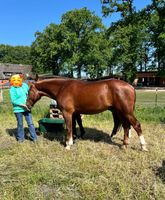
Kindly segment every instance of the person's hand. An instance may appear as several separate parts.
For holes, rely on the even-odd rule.
[[[27,106],[26,104],[20,104],[20,106],[24,108],[29,111],[30,111],[30,110]]]

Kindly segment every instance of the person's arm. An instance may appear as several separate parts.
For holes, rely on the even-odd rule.
[[[23,86],[24,88],[23,89],[26,95],[27,98],[28,94],[29,88],[28,84],[24,83]],[[30,110],[27,106],[26,104],[20,104],[20,106],[21,106],[27,110],[30,111]]]
[[[24,108],[29,111],[30,111],[30,110],[27,106],[26,104],[20,104],[20,106]]]

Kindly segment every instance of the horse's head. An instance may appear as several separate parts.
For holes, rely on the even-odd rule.
[[[28,97],[26,103],[27,106],[30,110],[34,104],[41,98],[41,94],[40,93],[37,89],[34,83],[31,83],[30,88],[28,93]]]

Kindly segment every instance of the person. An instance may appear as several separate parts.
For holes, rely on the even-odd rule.
[[[23,83],[23,76],[18,74],[14,74],[16,75],[12,75],[10,79],[10,97],[13,107],[13,111],[15,115],[17,122],[17,129],[16,140],[19,142],[23,142],[25,139],[25,137],[23,123],[23,116],[24,116],[28,126],[30,134],[30,139],[34,142],[38,141],[37,140],[37,137],[34,125],[32,120],[32,116],[31,111],[27,108],[26,103],[29,87],[24,81]]]

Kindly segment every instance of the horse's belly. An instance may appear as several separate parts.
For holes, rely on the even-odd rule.
[[[106,111],[108,109],[104,110],[90,110],[84,111],[86,110],[83,111],[78,112],[81,114],[90,114],[88,115],[92,114],[96,114]]]
[[[111,99],[107,97],[109,96],[107,95],[96,95],[91,97],[90,93],[89,95],[86,96],[86,99],[85,97],[83,101],[81,97],[81,101],[78,101],[77,109],[81,111],[78,111],[85,114],[96,114],[104,111],[109,109],[112,105]]]
[[[103,106],[101,105],[95,106],[91,105],[88,105],[84,106],[82,108],[82,106],[78,108],[77,109],[78,112],[84,114],[95,114],[100,113],[109,109],[111,107],[107,106]]]

